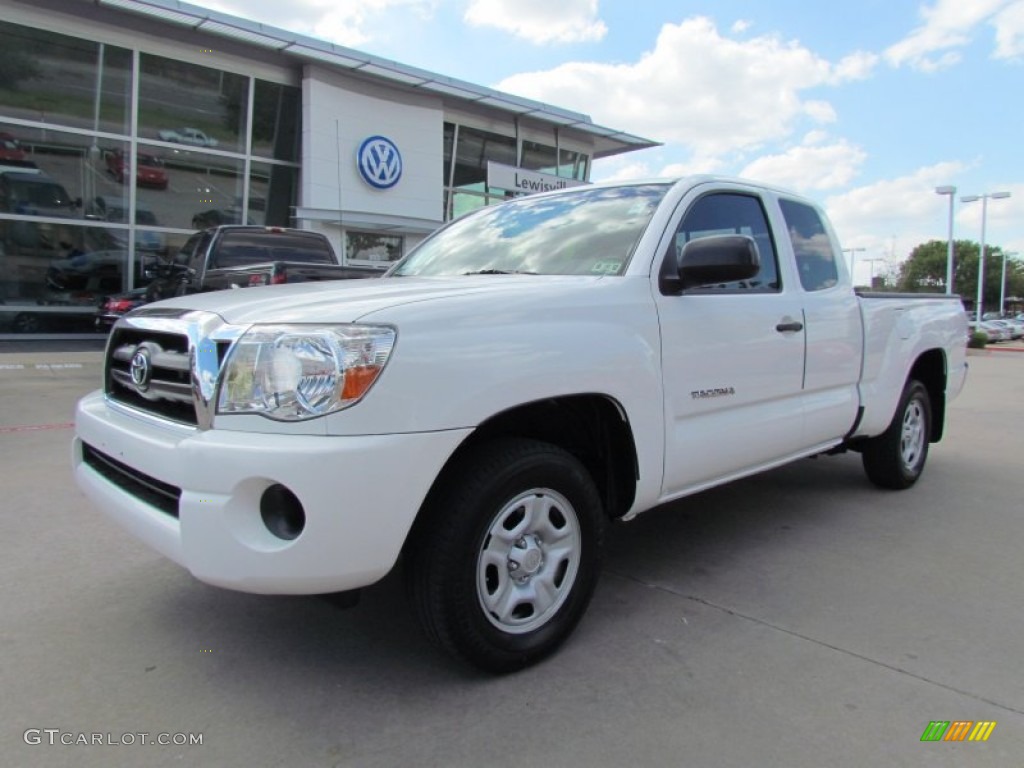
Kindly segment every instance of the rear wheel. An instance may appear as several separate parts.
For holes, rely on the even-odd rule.
[[[16,333],[38,333],[44,330],[42,322],[38,314],[32,313],[20,313],[14,317],[12,324],[12,330]]]
[[[863,466],[870,480],[880,487],[899,490],[907,488],[914,484],[922,473],[926,461],[931,435],[931,407],[928,391],[921,382],[913,379],[907,382],[892,422],[884,433],[867,441],[862,452]]]
[[[571,633],[587,607],[597,581],[602,557],[604,519],[601,502],[588,471],[572,456],[554,445],[530,440],[508,439],[487,444],[464,458],[423,510],[405,560],[405,577],[417,615],[429,635],[446,650],[489,672],[507,672],[528,666],[554,651]]]

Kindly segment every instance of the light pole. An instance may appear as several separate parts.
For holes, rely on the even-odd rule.
[[[982,203],[982,213],[981,240],[979,253],[978,286],[976,305],[976,321],[980,323],[982,319],[983,303],[983,289],[985,246],[985,237],[987,210],[987,203],[989,199],[1003,199],[1008,198],[1012,195],[1007,191],[980,194],[961,197],[961,203],[970,203],[980,199]]]
[[[865,251],[865,247],[856,247],[843,249],[843,254],[850,254],[850,269],[851,283],[855,285],[854,269],[856,253]]]
[[[951,295],[953,291],[954,243],[953,236],[954,214],[954,200],[957,189],[956,186],[946,185],[948,186],[940,186],[935,188],[935,193],[941,195],[948,195],[949,199],[948,234],[947,272],[946,279],[946,293]]]
[[[1005,303],[1006,281],[1006,267],[1008,257],[1012,257],[1018,255],[1016,252],[1003,252],[1002,259],[1002,266],[1001,285],[999,310],[1001,318],[1005,313]]]

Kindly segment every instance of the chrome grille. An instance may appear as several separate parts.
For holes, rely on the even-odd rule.
[[[224,324],[218,316],[207,313],[143,308],[115,324],[108,341],[105,368],[105,394],[110,401],[164,420],[205,429],[211,426],[215,404],[213,400],[221,365],[233,339],[240,331]]]
[[[191,425],[198,424],[191,390],[191,368],[187,336],[148,332],[129,329],[115,329],[108,347],[107,368],[107,395],[115,401],[174,421]],[[140,368],[142,358],[145,358],[145,369]]]

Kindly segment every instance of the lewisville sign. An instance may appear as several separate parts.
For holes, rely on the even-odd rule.
[[[488,187],[528,194],[551,191],[584,185],[588,182],[582,181],[515,167],[488,161],[487,166],[487,183]]]

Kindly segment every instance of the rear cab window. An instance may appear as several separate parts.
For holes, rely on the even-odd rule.
[[[244,231],[228,231],[221,235],[209,259],[208,268],[219,268],[238,267],[276,261],[332,265],[337,263],[327,240],[315,234],[294,232]]]
[[[831,239],[817,210],[806,204],[781,198],[779,202],[792,245],[800,281],[803,289],[810,292],[823,290],[837,285],[838,281],[837,259]]]

